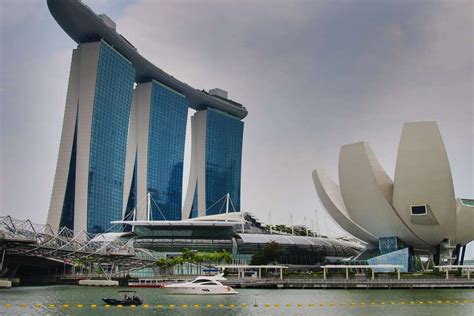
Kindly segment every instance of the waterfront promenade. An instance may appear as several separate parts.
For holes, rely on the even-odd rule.
[[[313,278],[304,278],[300,279],[296,278],[282,279],[263,279],[229,279],[223,283],[238,288],[273,288],[318,289],[349,289],[353,288],[394,289],[400,288],[407,289],[411,289],[422,288],[426,289],[443,288],[474,288],[474,280],[465,278],[452,278],[448,280],[437,278],[426,279],[416,278],[405,278],[401,279],[383,278],[378,279],[362,278],[352,278],[347,279],[341,278],[329,278],[325,279]]]

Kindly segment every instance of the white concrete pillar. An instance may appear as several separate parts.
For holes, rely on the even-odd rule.
[[[373,281],[374,279],[374,268],[371,268],[371,277]]]
[[[400,268],[396,268],[397,274],[397,279],[400,280]]]
[[[280,278],[282,281],[283,277],[283,273],[281,272],[283,272],[283,268],[280,268]]]
[[[446,278],[448,281],[449,277],[449,269],[446,268],[445,272],[446,270]]]
[[[323,279],[326,280],[326,268],[323,268]]]
[[[346,266],[345,270],[346,280],[348,280],[349,276],[348,268]]]
[[[261,268],[258,268],[258,278],[261,279]]]

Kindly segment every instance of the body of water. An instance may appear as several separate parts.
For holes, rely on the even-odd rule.
[[[133,314],[138,315],[158,314],[163,315],[355,315],[444,315],[474,315],[474,290],[464,289],[404,290],[352,290],[262,289],[237,289],[240,294],[231,296],[177,295],[166,295],[162,289],[137,289],[137,293],[146,305],[131,307],[105,307],[101,297],[117,297],[117,291],[130,288],[109,288],[70,286],[36,286],[34,287],[18,287],[10,289],[0,290],[0,315],[129,315]]]

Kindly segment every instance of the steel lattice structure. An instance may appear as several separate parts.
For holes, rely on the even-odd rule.
[[[0,216],[0,253],[39,257],[64,262],[76,266],[93,265],[100,268],[106,278],[124,276],[130,271],[152,266],[160,258],[157,254],[147,249],[133,247],[133,239],[128,237],[126,233],[114,233],[92,234],[82,231],[76,234],[71,230],[65,227],[56,229],[47,224],[37,224],[27,220],[18,220],[8,216]],[[90,274],[97,269],[90,269]]]

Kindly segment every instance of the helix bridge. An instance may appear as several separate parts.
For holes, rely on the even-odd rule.
[[[66,227],[54,228],[47,224],[38,224],[28,220],[19,220],[9,216],[0,216],[0,274],[2,270],[5,256],[12,255],[24,257],[36,257],[64,263],[74,267],[73,272],[77,275],[81,273],[88,277],[104,277],[108,279],[125,276],[132,271],[154,266],[155,262],[160,258],[158,254],[148,249],[135,248],[133,244],[134,240],[129,232],[122,232],[122,225],[113,225],[107,232],[99,234],[92,234],[85,231],[76,232]]]

